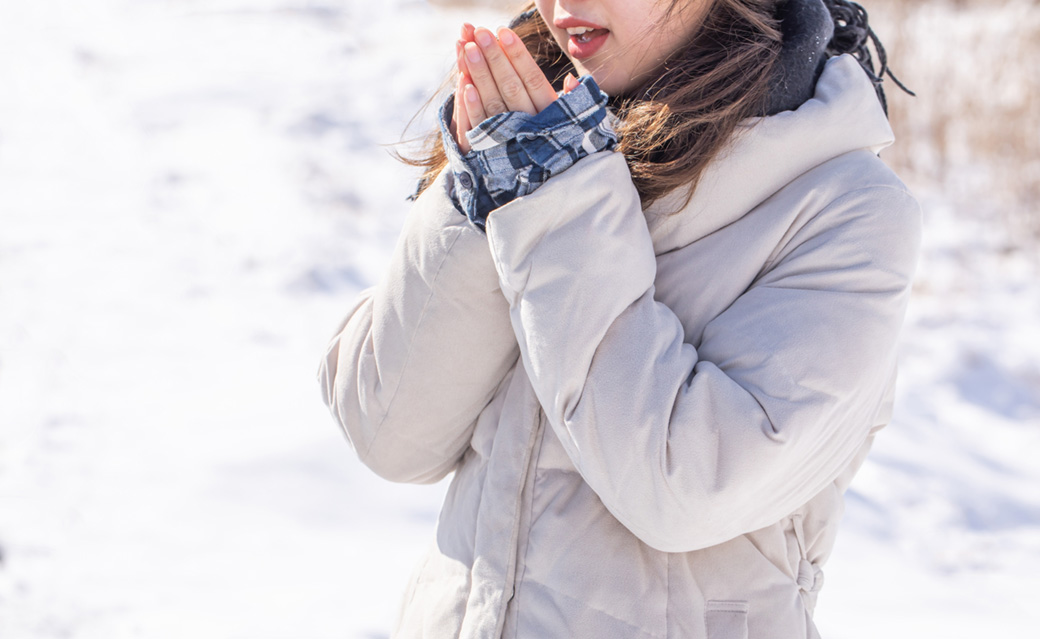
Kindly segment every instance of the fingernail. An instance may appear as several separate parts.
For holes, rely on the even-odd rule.
[[[478,99],[477,91],[474,85],[467,85],[465,88],[465,97],[467,101],[471,102],[476,103]]]
[[[476,32],[476,39],[479,44],[483,47],[487,47],[491,45],[493,41],[491,34],[485,30],[481,30]]]
[[[465,54],[469,61],[474,62],[479,62],[481,58],[479,47],[475,46],[465,46]]]
[[[509,29],[503,28],[498,31],[499,38],[502,43],[508,46],[513,44],[515,41],[515,37]]]

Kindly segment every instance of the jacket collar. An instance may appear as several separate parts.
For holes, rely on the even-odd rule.
[[[870,80],[853,56],[843,55],[828,60],[812,97],[795,110],[766,117],[749,119],[735,134],[733,140],[705,170],[688,205],[675,213],[685,193],[675,192],[654,203],[645,213],[657,255],[685,246],[735,221],[800,175],[826,161],[854,150],[868,149],[876,154],[895,140]]]

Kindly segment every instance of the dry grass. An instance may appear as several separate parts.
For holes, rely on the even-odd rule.
[[[884,158],[914,187],[938,192],[964,212],[985,217],[1005,225],[1013,239],[1035,243],[1040,237],[1040,46],[1040,0],[860,0],[871,14],[871,23],[885,45],[891,63],[900,79],[919,94],[915,99],[901,93],[892,83],[886,82],[891,118],[898,144],[886,152]]]

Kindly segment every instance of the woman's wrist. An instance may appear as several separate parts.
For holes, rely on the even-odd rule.
[[[457,112],[457,95],[450,97],[441,108],[440,119],[444,148],[453,176],[452,196],[459,210],[482,229],[489,213],[496,208],[532,192],[552,177],[563,172],[578,160],[590,154],[615,148],[618,140],[612,126],[612,117],[607,108],[607,98],[590,76],[585,76],[574,89],[535,115],[522,112],[501,113],[485,120],[463,135],[468,147],[467,152],[452,133],[451,113]]]

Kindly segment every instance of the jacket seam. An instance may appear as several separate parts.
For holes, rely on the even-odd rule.
[[[526,537],[523,541],[523,562],[520,561],[520,542],[518,538],[517,559],[519,566],[519,572],[515,574],[513,583],[514,595],[513,599],[516,613],[517,622],[514,628],[514,637],[519,637],[519,622],[521,607],[521,585],[526,574],[527,563],[526,559],[530,548],[530,536],[536,520],[534,509],[534,503],[538,474],[537,464],[540,458],[544,434],[546,417],[539,407],[539,427],[535,427],[539,433],[533,445],[532,456],[529,462],[529,480],[525,478],[525,484],[530,480],[529,509],[529,519],[526,531],[517,531],[522,533],[526,532]],[[523,510],[529,506],[524,503],[523,489],[521,495],[521,510],[518,525],[523,522]]]
[[[673,553],[665,553],[665,569],[664,573],[665,581],[665,637],[671,637],[671,620],[670,615],[672,598],[671,593],[671,576],[673,557]]]

